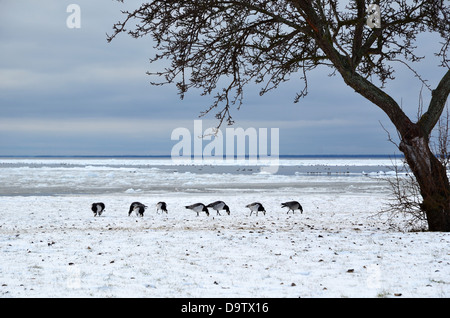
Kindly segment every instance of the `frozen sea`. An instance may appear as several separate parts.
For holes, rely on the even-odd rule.
[[[153,195],[163,193],[171,194],[178,193],[238,193],[242,191],[284,190],[295,197],[306,191],[315,191],[319,186],[323,189],[330,187],[335,191],[344,190],[346,186],[351,186],[355,183],[379,188],[379,184],[369,177],[391,175],[393,165],[400,165],[402,160],[385,157],[312,157],[280,159],[275,161],[252,161],[248,159],[220,160],[174,160],[168,158],[52,158],[0,158],[0,196],[61,195],[80,194],[91,195],[95,194],[134,193]]]
[[[275,165],[245,160],[199,162],[195,160],[173,161],[169,158],[0,158],[0,297],[296,297],[450,297],[450,235],[446,233],[406,232],[398,230],[402,220],[389,220],[377,214],[390,198],[386,178],[392,177],[392,165],[400,165],[402,160],[385,157],[310,157],[280,158]],[[218,215],[210,209],[210,217],[185,209],[186,205],[198,202],[207,203],[223,199],[229,206],[232,213]],[[129,203],[139,201],[149,206],[143,217],[128,216]],[[303,213],[289,213],[279,204],[295,199],[303,205]],[[245,205],[256,201],[262,202],[267,214],[251,215]],[[101,217],[94,217],[90,207],[92,202],[105,202],[106,210]],[[167,201],[168,213],[157,213],[155,204],[160,201]]]

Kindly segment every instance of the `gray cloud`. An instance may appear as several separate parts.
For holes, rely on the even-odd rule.
[[[181,102],[174,86],[152,87],[145,71],[161,69],[162,65],[150,65],[147,60],[152,54],[151,38],[133,39],[122,34],[111,43],[106,43],[106,33],[112,32],[112,25],[122,17],[120,10],[129,7],[133,8],[138,3],[130,1],[123,4],[111,0],[93,1],[82,0],[76,1],[23,1],[5,0],[1,2],[0,29],[2,58],[0,64],[0,155],[53,154],[169,154],[174,142],[170,138],[170,132],[177,127],[191,128],[195,118],[212,103],[212,96],[201,97],[196,91],[189,92]],[[347,87],[339,76],[329,77],[330,69],[321,69],[309,74],[309,95],[296,104],[292,103],[296,93],[302,89],[301,81],[294,79],[281,85],[279,89],[260,97],[258,85],[248,86],[241,109],[232,111],[238,127],[280,127],[280,152],[288,154],[305,154],[356,153],[369,154],[391,153],[396,150],[387,140],[379,121],[395,134],[385,114]],[[406,112],[414,117],[421,83],[405,68],[400,67],[396,81],[389,84],[388,90],[397,101],[402,101]],[[442,74],[437,73],[431,49],[435,40],[424,37],[419,48],[430,61],[418,68],[434,87]],[[70,29],[66,27],[67,7],[72,2],[81,6],[81,29]],[[215,126],[214,113],[206,116],[204,127]]]

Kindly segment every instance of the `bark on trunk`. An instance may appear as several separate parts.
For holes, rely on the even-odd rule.
[[[430,231],[450,231],[450,187],[445,168],[439,160],[434,156],[429,147],[428,138],[417,135],[413,137],[403,138],[399,148],[404,153],[407,163],[414,174],[419,184],[421,193],[423,200],[421,207],[426,214],[428,225]]]
[[[450,93],[450,70],[448,70],[432,93],[432,97],[427,111],[416,124],[412,122],[393,98],[356,71],[357,67],[355,64],[362,53],[358,51],[358,44],[353,49],[355,59],[351,60],[348,56],[344,55],[333,45],[334,41],[330,37],[330,33],[324,33],[323,28],[325,24],[317,14],[310,1],[292,1],[298,10],[305,18],[312,31],[309,35],[315,38],[317,44],[341,75],[345,83],[366,99],[372,102],[385,112],[402,137],[402,141],[399,148],[404,153],[407,162],[418,181],[423,201],[421,207],[426,215],[430,231],[441,231],[450,232],[450,187],[445,167],[441,163],[433,154],[429,148],[429,136],[440,116]]]

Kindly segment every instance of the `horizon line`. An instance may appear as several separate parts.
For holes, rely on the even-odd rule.
[[[128,154],[124,155],[0,155],[0,158],[172,158],[172,155],[133,155]],[[337,158],[339,157],[344,158],[358,157],[360,158],[364,157],[369,158],[387,158],[396,157],[394,158],[404,157],[404,154],[306,154],[300,155],[286,154],[284,155],[278,155],[277,158],[328,158],[332,157]],[[247,155],[245,156],[234,156],[235,159],[247,159],[250,157]],[[207,156],[203,158],[213,159],[217,157],[214,156]],[[199,159],[194,155],[190,155],[191,159]],[[180,159],[185,158],[182,156],[176,158]],[[223,155],[222,159],[226,159]],[[271,158],[270,154],[268,157]],[[217,159],[220,159],[218,156]]]

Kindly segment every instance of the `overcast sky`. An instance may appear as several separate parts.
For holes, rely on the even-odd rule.
[[[129,1],[125,4],[110,0],[39,0],[0,0],[0,155],[168,155],[177,141],[170,140],[172,131],[181,126],[193,131],[194,120],[212,103],[212,96],[201,97],[193,90],[181,101],[174,86],[155,87],[150,85],[151,78],[145,72],[158,70],[158,65],[150,65],[148,59],[153,53],[151,38],[132,39],[124,33],[108,44],[106,40],[106,33],[112,34],[112,25],[123,18],[120,10],[137,7],[143,1]],[[328,77],[329,70],[319,69],[309,74],[309,95],[298,103],[293,103],[296,94],[303,86],[295,78],[260,98],[258,86],[249,87],[245,94],[243,107],[233,112],[236,127],[279,128],[280,154],[302,155],[321,154],[394,154],[399,152],[388,140],[381,123],[395,136],[395,131],[384,113],[345,85],[339,76]],[[409,115],[415,116],[421,84],[405,67],[399,66],[396,81],[389,83],[388,90],[392,97],[402,104]],[[428,58],[416,68],[434,87],[445,72],[433,57],[436,38],[422,37],[418,50]],[[71,2],[81,7],[81,28],[68,29],[66,21],[70,14],[66,10]],[[204,118],[203,129],[213,126],[217,123],[212,114]],[[425,104],[429,99],[429,93],[424,91]]]

